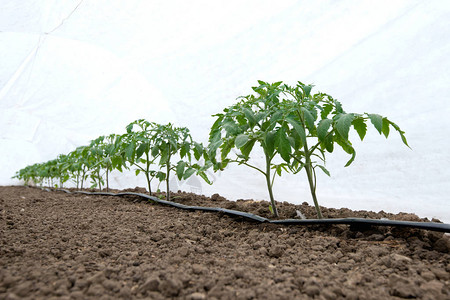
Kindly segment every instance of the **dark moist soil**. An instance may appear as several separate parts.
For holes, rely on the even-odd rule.
[[[450,239],[441,233],[412,229],[397,229],[389,227],[351,228],[346,225],[336,225],[304,227],[254,223],[216,213],[190,212],[141,200],[134,196],[118,197],[69,194],[24,187],[0,187],[0,299],[261,299],[389,299],[408,298],[431,299],[450,299]],[[217,194],[210,198],[187,193],[174,193],[174,200],[181,203],[203,206],[216,206],[245,211],[269,217],[268,203],[248,200],[228,201]],[[363,217],[421,221],[413,214],[394,214],[323,208],[324,217]],[[314,208],[305,203],[301,205],[278,203],[282,217],[295,218],[297,209],[309,218],[315,217]],[[132,192],[146,192],[134,188]]]

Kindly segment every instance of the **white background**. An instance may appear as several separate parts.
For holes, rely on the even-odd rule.
[[[405,131],[412,150],[404,146],[395,131],[387,140],[371,127],[363,144],[353,135],[357,158],[352,166],[343,168],[348,156],[342,151],[329,155],[328,167],[333,177],[319,176],[318,193],[320,205],[357,209],[413,212],[422,217],[436,217],[450,224],[450,144],[448,136],[450,132],[450,1],[413,1],[363,1],[357,0],[329,1],[115,1],[1,0],[0,9],[0,185],[21,184],[11,178],[17,170],[33,163],[47,161],[87,143],[100,135],[123,132],[126,125],[137,118],[189,127],[195,139],[206,143],[209,129],[214,121],[211,115],[234,103],[237,96],[249,94],[259,79],[267,81],[283,81],[292,85],[298,80],[316,85],[314,92],[325,92],[342,101],[345,111],[378,113],[390,118]],[[195,180],[173,187],[210,195],[216,192],[230,199],[268,199],[264,178],[249,168],[234,166],[219,174],[213,174],[215,181],[212,187]],[[275,186],[276,200],[297,203],[305,201],[312,203],[304,175],[278,177]],[[112,188],[145,186],[144,178],[113,172]],[[255,155],[255,163],[262,163],[261,156]]]

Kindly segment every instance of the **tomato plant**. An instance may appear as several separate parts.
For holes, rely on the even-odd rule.
[[[265,178],[271,203],[270,208],[274,215],[278,217],[278,213],[275,203],[273,192],[273,185],[276,173],[280,175],[283,170],[287,170],[288,165],[285,163],[275,163],[275,157],[280,155],[285,156],[286,154],[283,147],[290,147],[284,144],[282,139],[287,139],[285,131],[290,129],[283,127],[279,120],[283,114],[283,105],[279,98],[281,91],[279,88],[281,81],[273,84],[253,88],[257,95],[249,95],[244,97],[240,97],[238,103],[227,108],[221,113],[214,115],[217,118],[210,131],[208,151],[209,157],[214,164],[215,170],[222,169],[229,163],[233,162],[253,168],[262,174]],[[250,155],[256,142],[263,149],[265,160],[265,167],[261,168],[250,162]],[[241,152],[230,158],[230,153],[233,148],[237,149]],[[220,150],[220,160],[217,160],[216,150]]]
[[[109,191],[109,175],[112,170],[116,169],[122,172],[122,166],[125,165],[119,150],[122,148],[122,136],[114,134],[111,134],[107,136],[101,136],[91,142],[85,154],[88,160],[87,163],[90,169],[90,176],[94,183],[92,187],[98,186],[101,192],[102,184],[105,184],[105,181],[102,176],[105,175],[106,183],[106,190]]]
[[[154,157],[159,157],[158,165],[163,170],[157,178],[161,181],[166,180],[166,197],[169,202],[170,200],[170,195],[169,178],[171,170],[175,172],[179,180],[186,180],[195,173],[205,180],[208,184],[210,182],[205,172],[209,167],[207,164],[203,166],[197,163],[193,163],[193,157],[198,161],[204,154],[204,149],[201,143],[194,142],[188,128],[184,127],[175,127],[170,123],[166,125],[155,124],[152,130],[153,134],[152,138],[153,146],[151,149],[151,155]],[[180,157],[178,161],[175,165],[172,160],[176,156]]]
[[[123,156],[129,164],[137,168],[135,171],[136,176],[141,172],[145,174],[149,192],[152,196],[151,181],[156,177],[163,181],[165,177],[165,174],[159,170],[150,169],[156,164],[159,157],[159,153],[151,154],[151,151],[154,146],[154,129],[157,124],[149,122],[143,119],[139,119],[129,124],[126,128],[127,132],[123,137]]]
[[[298,82],[294,88],[287,85],[281,85],[282,93],[287,96],[286,105],[287,115],[286,122],[295,129],[298,137],[294,142],[289,143],[293,152],[288,154],[293,160],[285,160],[290,164],[291,170],[299,171],[305,169],[311,193],[318,217],[322,217],[316,194],[316,169],[318,168],[330,177],[329,171],[325,168],[326,152],[333,153],[336,144],[351,156],[345,167],[349,166],[355,160],[356,152],[349,138],[349,132],[351,128],[355,130],[362,142],[367,132],[367,120],[371,122],[378,132],[388,138],[391,127],[399,133],[404,144],[409,147],[404,133],[397,124],[384,117],[377,114],[365,113],[347,113],[343,108],[341,103],[325,93],[310,94],[313,86]],[[287,150],[284,155],[287,157]]]
[[[252,88],[257,94],[240,97],[238,103],[228,108],[224,109],[224,113],[213,115],[217,118],[211,129],[209,141],[209,155],[215,166],[215,170],[222,169],[230,162],[236,162],[250,167],[257,170],[265,176],[271,204],[270,208],[274,215],[278,216],[272,189],[275,174],[281,175],[283,171],[297,173],[304,169],[306,173],[311,193],[318,218],[323,218],[316,195],[316,169],[318,168],[330,176],[329,171],[325,168],[326,152],[333,153],[335,143],[352,156],[345,166],[349,166],[355,158],[356,153],[349,139],[349,131],[352,126],[362,141],[367,133],[367,119],[371,122],[379,133],[388,137],[391,127],[399,133],[404,144],[408,146],[404,132],[394,123],[388,119],[377,114],[365,114],[349,113],[344,111],[340,102],[334,99],[329,95],[322,93],[311,94],[312,85],[306,85],[300,82],[294,87],[278,82],[271,84],[258,80],[259,86]],[[265,168],[263,169],[249,163],[250,154],[256,142],[262,147],[265,157]],[[230,151],[234,148],[241,150],[234,158],[229,158]],[[274,163],[274,158],[278,155],[282,158],[283,163]],[[216,152],[220,150],[220,162],[216,157]],[[271,169],[275,170],[272,177]]]

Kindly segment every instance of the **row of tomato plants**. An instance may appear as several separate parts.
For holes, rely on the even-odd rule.
[[[211,128],[207,147],[193,140],[188,128],[157,124],[141,119],[130,123],[126,128],[126,133],[122,135],[113,134],[95,139],[87,146],[82,146],[65,155],[60,155],[54,160],[25,167],[16,173],[15,177],[24,181],[42,184],[45,180],[50,186],[55,186],[55,179],[62,188],[63,182],[72,181],[81,189],[86,180],[90,179],[92,188],[109,189],[109,174],[114,170],[120,171],[134,167],[136,174],[144,173],[147,181],[149,193],[152,194],[151,183],[153,179],[166,183],[166,198],[170,200],[169,176],[173,171],[181,181],[195,174],[211,184],[206,172],[211,167],[215,172],[224,170],[229,163],[236,163],[257,170],[265,179],[271,204],[269,208],[274,215],[278,216],[273,190],[273,186],[276,175],[281,176],[283,172],[297,173],[305,171],[318,218],[322,217],[316,194],[317,180],[316,171],[320,170],[329,176],[329,172],[325,167],[326,153],[332,153],[337,145],[351,156],[345,167],[349,166],[354,160],[356,153],[349,138],[349,132],[352,127],[362,141],[365,137],[369,121],[379,133],[388,138],[391,127],[399,133],[404,144],[409,147],[403,131],[395,123],[380,115],[367,113],[347,113],[343,108],[341,103],[329,95],[321,92],[311,94],[312,86],[299,82],[293,87],[281,82],[271,83],[258,81],[259,85],[252,88],[254,93],[238,98],[235,104],[214,115],[216,119]],[[262,168],[250,158],[256,144],[263,150],[265,163]]]

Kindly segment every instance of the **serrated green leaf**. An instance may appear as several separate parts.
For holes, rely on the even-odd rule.
[[[152,157],[156,157],[159,153],[159,147],[155,146],[156,147],[152,147],[151,152]]]
[[[381,116],[377,114],[368,114],[368,116],[374,126],[381,135],[382,132],[383,122],[382,118],[383,120],[382,116]]]
[[[252,110],[244,107],[243,110],[244,113],[247,119],[250,126],[251,127],[255,126],[256,122],[256,118]]]
[[[283,127],[281,127],[276,133],[275,139],[275,143],[277,147],[278,151],[283,159],[284,160],[289,163],[290,162],[290,158],[291,148],[289,141],[287,138],[286,133]]]
[[[222,126],[229,135],[235,135],[239,132],[239,128],[238,125],[231,121],[227,121],[223,123]]]
[[[359,117],[357,118],[355,118],[352,122],[352,124],[354,128],[357,132],[362,142],[367,132],[367,124],[366,124],[364,119]]]
[[[303,117],[304,115],[305,122],[308,128],[311,130],[314,128],[314,124],[315,120],[313,116],[309,110],[304,107],[301,107],[301,111],[303,112]]]
[[[309,97],[312,87],[311,85],[306,85],[302,87],[304,88],[303,89],[305,97]]]
[[[224,160],[225,160],[228,155],[233,147],[234,147],[234,143],[232,139],[229,139],[221,145],[221,159]]]
[[[281,176],[282,170],[281,166],[280,165],[276,165],[275,167],[276,169],[276,173],[279,175],[277,176]]]
[[[248,141],[249,140],[249,136],[245,134],[241,134],[237,136],[235,140],[235,144],[238,149],[242,148]]]
[[[388,120],[389,122],[400,135],[403,142],[406,146],[411,149],[412,148],[408,145],[407,140],[404,134],[404,130],[403,132],[398,125],[393,122]]]
[[[155,177],[160,181],[164,181],[166,178],[166,173],[159,171],[156,175]]]
[[[273,127],[275,123],[281,120],[283,116],[283,112],[282,111],[278,111],[276,112],[271,116],[270,117],[270,123]],[[271,130],[274,128],[269,129]]]
[[[257,80],[257,82],[261,85],[267,85],[269,84],[261,80]]]
[[[131,133],[132,131],[132,130],[134,123],[130,123],[130,124],[126,126],[126,129],[127,133]]]
[[[340,116],[338,120],[336,122],[336,128],[340,135],[346,140],[348,140],[348,136],[349,130],[353,120],[355,117],[355,115],[351,113],[347,114],[342,114],[338,115]]]
[[[266,133],[265,134],[264,141],[264,145],[266,154],[270,156],[274,153],[275,147],[275,131],[271,131]]]
[[[251,152],[256,141],[257,140],[253,139],[248,142],[241,148],[240,147],[241,153],[246,157],[244,158],[248,158],[250,153]]]
[[[323,119],[318,123],[317,130],[317,134],[319,141],[323,141],[327,135],[328,133],[328,128],[329,130],[331,123],[332,125],[332,120],[330,119]]]
[[[340,135],[334,135],[334,137],[333,139],[346,153],[351,154],[355,151],[354,150],[350,141],[348,140],[343,139]]]
[[[302,125],[297,121],[293,118],[291,117],[287,117],[286,120],[288,122],[292,125],[294,129],[300,137],[302,141],[303,145],[306,141],[306,134],[304,129]]]
[[[342,107],[342,105],[339,101],[335,100],[334,99],[335,109],[336,107],[336,112],[337,114],[341,113],[345,113]]]
[[[126,148],[125,152],[127,159],[132,160],[133,160],[133,158],[135,151],[135,143],[133,140]]]
[[[184,171],[186,164],[184,161],[179,161],[176,167],[176,171],[178,179],[181,180],[183,177]]]
[[[180,149],[180,157],[183,158],[185,157],[187,153],[186,148],[187,147],[182,146]]]
[[[186,170],[183,175],[183,179],[185,180],[187,179],[195,173],[195,169],[193,168],[190,168],[186,169]]]
[[[136,157],[137,159],[141,157],[145,151],[146,153],[147,151],[148,145],[146,144],[141,144],[136,151]]]
[[[218,117],[214,123],[213,124],[211,128],[211,134],[212,133],[218,130],[220,126],[224,116],[222,115],[224,114],[219,114],[215,115],[212,115]],[[211,136],[211,135],[210,133],[210,138]]]
[[[327,103],[323,105],[323,110],[321,112],[321,117],[322,119],[326,119],[329,114],[333,109],[333,105],[329,103]]]

